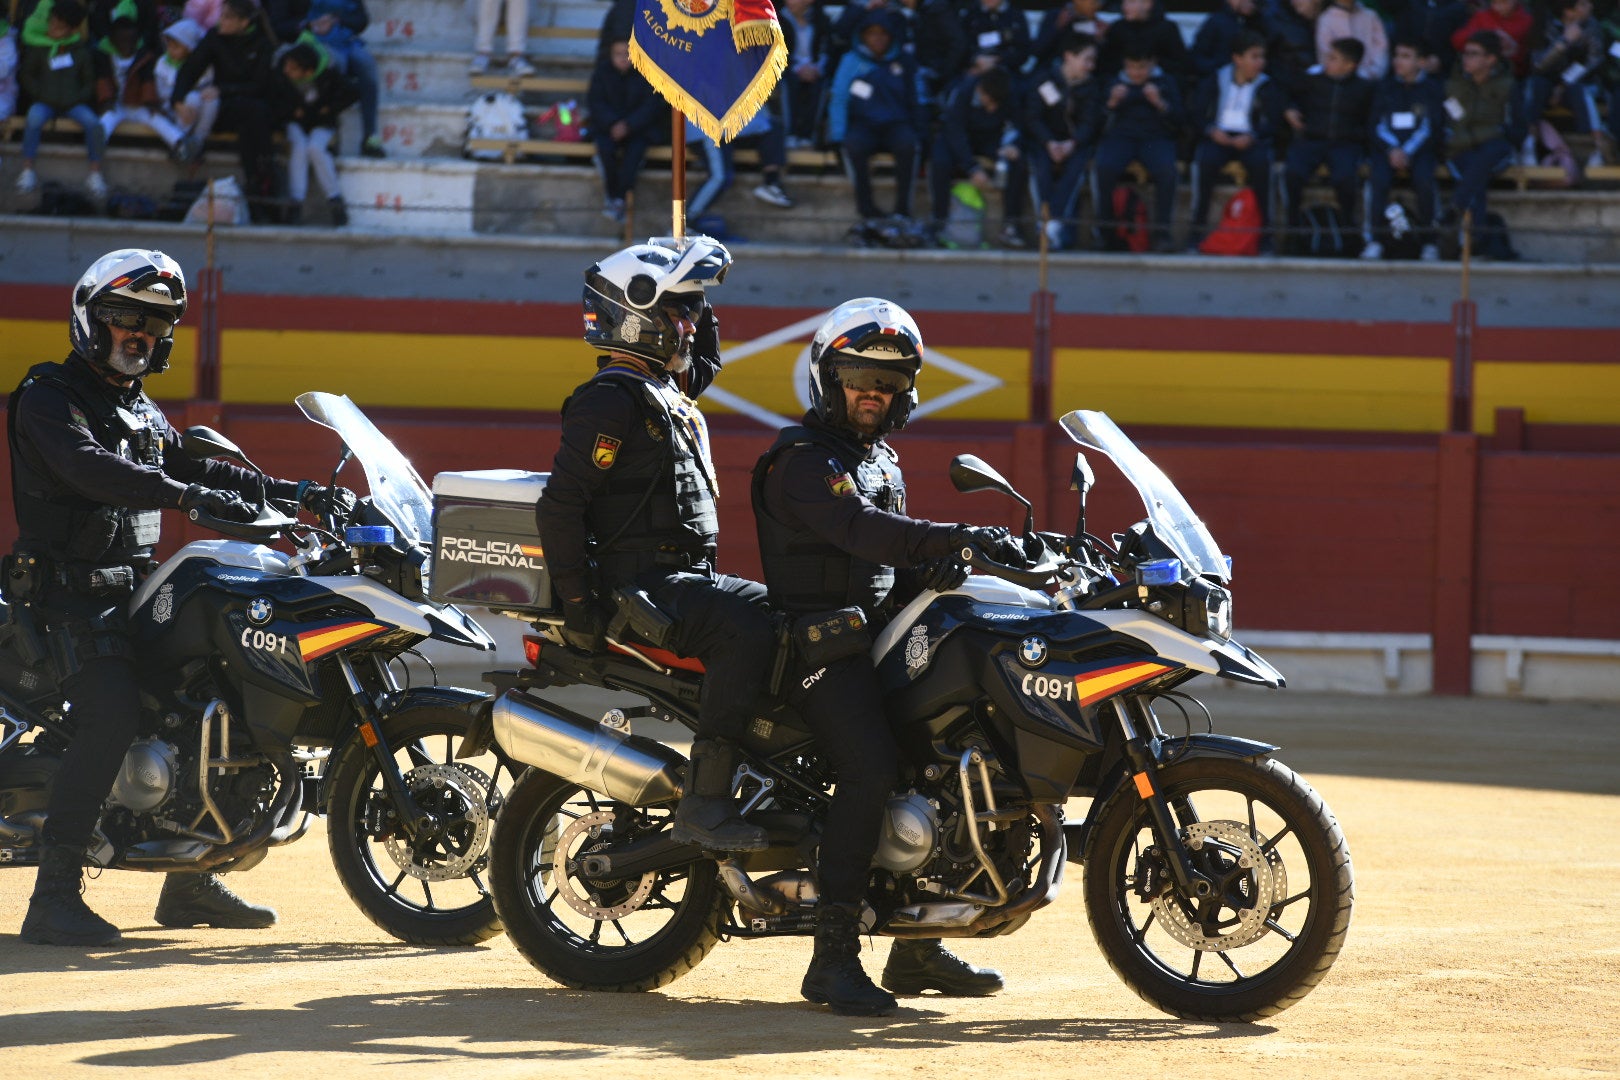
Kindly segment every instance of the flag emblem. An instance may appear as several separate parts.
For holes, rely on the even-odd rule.
[[[829,488],[835,497],[853,496],[856,492],[856,487],[848,472],[841,472],[836,474],[830,475],[825,478]]]
[[[598,468],[605,470],[611,468],[615,461],[617,453],[623,441],[603,434],[599,434],[597,438],[593,453],[593,461]]]

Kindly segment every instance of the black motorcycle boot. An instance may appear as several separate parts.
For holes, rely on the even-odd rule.
[[[122,938],[117,928],[94,913],[81,897],[84,854],[81,848],[59,845],[42,847],[37,881],[19,934],[23,943],[43,945],[108,946],[122,944]]]
[[[725,851],[759,851],[769,847],[765,829],[742,820],[732,796],[732,775],[735,746],[723,739],[695,740],[687,773],[686,789],[673,817],[672,837],[676,842],[695,845],[706,850]]]
[[[861,931],[858,909],[851,905],[827,904],[818,907],[812,960],[801,986],[801,995],[813,1003],[829,1005],[836,1014],[859,1016],[884,1016],[894,1012],[899,1005],[893,996],[872,983],[860,963]]]
[[[893,993],[903,995],[917,995],[931,989],[947,996],[977,997],[994,995],[1004,988],[1003,977],[994,969],[974,967],[945,948],[940,939],[896,939],[881,977],[882,986]]]
[[[154,918],[161,925],[173,928],[187,928],[202,925],[228,929],[262,929],[275,925],[277,914],[271,907],[249,903],[232,892],[214,873],[168,873],[156,907]]]

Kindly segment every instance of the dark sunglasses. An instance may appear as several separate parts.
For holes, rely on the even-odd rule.
[[[861,393],[872,392],[887,394],[898,394],[911,390],[912,378],[891,368],[865,365],[839,364],[835,370],[841,387]]]
[[[706,302],[702,294],[675,294],[666,296],[660,301],[665,310],[673,314],[677,314],[691,321],[695,322],[701,314]]]
[[[158,315],[126,310],[115,310],[99,313],[100,320],[107,325],[127,331],[147,334],[157,338],[165,338],[171,336],[175,325],[174,321]]]

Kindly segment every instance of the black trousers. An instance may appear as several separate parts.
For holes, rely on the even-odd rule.
[[[869,655],[861,654],[835,662],[818,672],[798,670],[787,697],[806,720],[835,774],[836,786],[821,842],[818,871],[823,902],[858,905],[864,898],[870,865],[879,839],[885,804],[898,779],[899,750],[882,706],[881,688]]]
[[[706,672],[700,702],[697,738],[742,738],[753,718],[756,704],[767,680],[775,646],[763,584],[730,575],[703,576],[687,573],[640,579],[652,600],[677,621],[667,646],[678,655],[695,657],[704,663]]]
[[[65,677],[64,688],[75,732],[50,791],[42,843],[87,848],[102,807],[138,729],[139,695],[123,607],[125,597],[93,597],[58,589],[49,591],[38,607],[47,629],[52,654]]]

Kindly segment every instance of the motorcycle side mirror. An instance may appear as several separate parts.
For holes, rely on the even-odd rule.
[[[963,454],[953,458],[949,471],[949,477],[954,487],[960,492],[967,493],[988,490],[998,491],[1016,500],[1026,509],[1026,517],[1024,529],[1026,534],[1034,531],[1034,518],[1032,504],[1023,496],[996,470],[973,454]]]
[[[183,434],[181,442],[183,451],[196,459],[223,458],[235,460],[247,464],[247,459],[242,450],[228,438],[206,426],[199,425],[188,428]]]
[[[1077,521],[1074,535],[1077,539],[1086,535],[1086,506],[1087,494],[1095,482],[1094,474],[1084,453],[1077,452],[1074,468],[1071,473],[1070,489],[1078,493]]]

